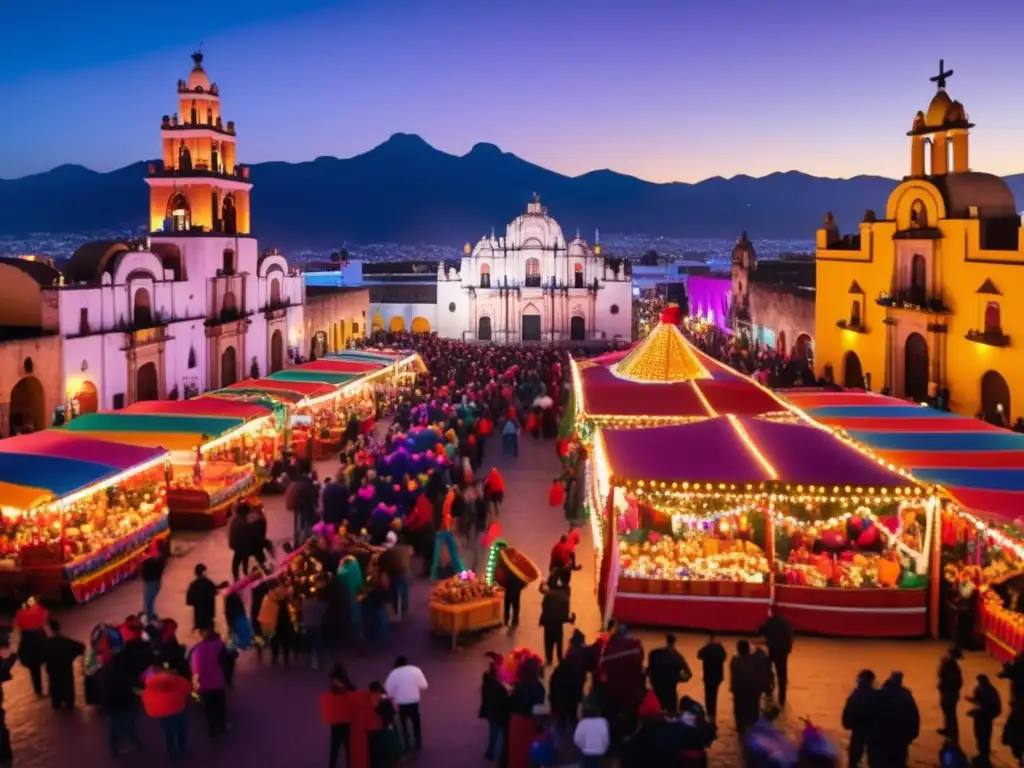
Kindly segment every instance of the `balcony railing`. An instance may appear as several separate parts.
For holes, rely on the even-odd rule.
[[[836,322],[837,329],[838,328],[861,334],[867,333],[867,330],[863,323],[854,323],[846,319],[841,319]]]
[[[535,288],[537,287],[541,287],[542,283],[542,278],[538,275],[526,275],[524,283],[525,287],[531,287]]]
[[[250,175],[250,168],[243,164],[237,164],[231,174],[222,169],[211,169],[206,163],[197,163],[190,169],[183,169],[167,168],[155,163],[150,163],[147,170],[148,177],[157,178],[169,178],[186,177],[193,178],[198,177],[240,181],[249,181]]]
[[[990,346],[1003,348],[1009,346],[1010,342],[1010,337],[998,329],[979,330],[973,329],[964,334],[966,339],[973,342]]]
[[[925,292],[914,289],[903,289],[891,295],[880,295],[876,300],[876,304],[883,307],[925,312],[936,314],[947,314],[952,311],[940,296],[930,296]]]

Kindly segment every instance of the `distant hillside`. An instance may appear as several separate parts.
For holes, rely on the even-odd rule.
[[[366,153],[346,160],[326,157],[303,163],[268,162],[252,166],[254,230],[267,244],[329,248],[346,241],[360,243],[380,242],[458,244],[498,230],[521,211],[535,190],[569,236],[578,228],[589,238],[596,227],[609,233],[687,237],[732,238],[745,228],[756,238],[810,240],[827,210],[833,210],[844,232],[852,230],[869,208],[881,213],[895,180],[865,176],[845,180],[820,178],[797,172],[777,173],[764,177],[713,178],[694,184],[655,184],[603,169],[571,178],[529,163],[490,144],[478,144],[463,157],[441,153],[416,135],[398,134]],[[76,165],[64,165],[42,174],[0,182],[0,236],[144,227],[147,216],[146,162],[141,162],[105,174],[97,173]],[[1019,199],[1024,199],[1024,174],[1006,178]]]

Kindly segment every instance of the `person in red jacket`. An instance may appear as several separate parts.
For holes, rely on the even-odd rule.
[[[184,754],[187,748],[187,722],[185,712],[189,698],[193,691],[192,682],[172,669],[155,662],[143,676],[144,686],[142,696],[142,703],[147,716],[160,722],[164,732],[168,756],[173,760]]]

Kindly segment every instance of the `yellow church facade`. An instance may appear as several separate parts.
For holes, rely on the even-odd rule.
[[[1001,177],[969,170],[969,122],[963,105],[947,96],[946,80],[951,74],[940,65],[937,91],[926,112],[917,112],[910,133],[910,173],[889,196],[883,218],[868,210],[856,234],[842,236],[830,214],[816,234],[816,305],[815,366],[819,373],[845,387],[864,387],[920,402],[943,397],[953,410],[1009,424],[1024,413],[1024,305],[1014,289],[1024,277],[1024,231],[1012,192]]]

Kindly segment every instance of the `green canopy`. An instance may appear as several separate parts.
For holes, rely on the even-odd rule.
[[[218,437],[244,424],[244,419],[236,418],[178,415],[133,414],[113,412],[101,412],[83,415],[73,419],[66,425],[66,429],[77,432],[106,432],[133,433],[137,432],[158,433],[183,433],[207,435],[211,439]]]
[[[277,372],[267,377],[273,380],[284,381],[311,382],[322,383],[339,386],[359,377],[362,374],[349,374],[320,371],[312,371],[297,369],[290,369]]]

